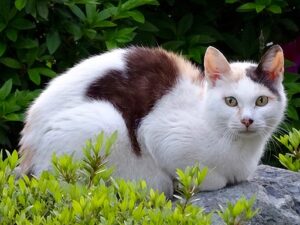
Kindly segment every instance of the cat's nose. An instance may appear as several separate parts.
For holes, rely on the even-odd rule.
[[[245,118],[241,120],[241,123],[245,125],[247,128],[254,122],[253,119],[249,118]]]

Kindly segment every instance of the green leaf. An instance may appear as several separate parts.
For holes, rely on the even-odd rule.
[[[268,7],[267,10],[275,14],[281,14],[282,12],[281,7],[277,5],[272,5]]]
[[[170,42],[166,42],[162,44],[162,47],[166,49],[175,51],[185,44],[185,42],[183,41],[168,41]]]
[[[130,10],[134,8],[136,8],[140,6],[148,4],[151,5],[159,5],[159,2],[155,0],[130,0],[126,1],[126,2],[122,4],[122,7],[121,5],[122,10]]]
[[[134,38],[135,35],[134,30],[137,28],[125,28],[118,30],[115,34],[115,40],[120,43],[126,43],[130,41]]]
[[[15,45],[16,48],[23,49],[30,49],[38,47],[39,44],[37,39],[21,38],[23,39],[18,40]]]
[[[18,154],[16,150],[14,150],[11,155],[10,154],[8,158],[9,164],[11,169],[14,169],[16,166],[18,162]]]
[[[108,41],[105,41],[106,48],[109,49],[107,50],[113,49],[118,47],[118,43],[117,45],[116,41],[112,40]]]
[[[289,105],[287,110],[287,114],[289,118],[296,120],[299,120],[299,116],[296,108],[291,105]]]
[[[22,64],[18,61],[15,59],[8,57],[4,57],[6,58],[2,58],[1,57],[0,62],[3,64],[8,67],[15,69],[20,69],[22,66]]]
[[[118,8],[116,7],[110,7],[108,8],[103,10],[98,13],[97,17],[97,21],[102,21],[109,18],[110,17],[116,15],[117,11],[118,13]]]
[[[6,81],[0,89],[0,100],[4,100],[10,93],[12,88],[12,79],[10,79]]]
[[[22,114],[10,113],[12,114],[9,114],[2,117],[8,121],[12,121],[19,122],[23,121],[24,118]]]
[[[17,40],[18,34],[17,30],[16,29],[8,28],[6,31],[6,35],[8,39],[14,42]]]
[[[259,13],[265,9],[265,7],[266,6],[257,4],[256,7],[256,12]]]
[[[68,32],[72,34],[75,41],[79,40],[83,36],[82,32],[81,27],[76,24],[72,24],[74,23],[70,24],[67,24],[66,29]]]
[[[48,13],[49,15],[48,6],[48,1],[43,1],[39,0],[37,3],[37,11],[39,15],[40,16],[46,20],[48,19]]]
[[[111,136],[106,140],[105,147],[105,155],[108,155],[110,151],[112,146],[115,142],[117,138],[117,134],[118,135],[116,131],[114,132],[113,132]]]
[[[246,3],[242,5],[237,8],[237,11],[240,12],[246,12],[254,10],[256,10],[256,4],[254,3]]]
[[[74,200],[73,201],[72,205],[75,213],[81,215],[83,214],[83,210],[79,202],[78,202]]]
[[[189,38],[189,40],[192,45],[207,44],[212,43],[216,41],[216,39],[209,35],[204,34],[200,34],[198,35],[194,35]]]
[[[193,23],[193,14],[185,14],[187,15],[183,16],[179,22],[177,30],[177,34],[180,36],[185,34],[191,27]]]
[[[15,28],[19,30],[26,30],[35,28],[35,24],[28,20],[23,18],[17,18],[13,20],[10,25]]]
[[[233,210],[233,216],[237,217],[238,216],[242,213],[244,209],[243,205],[241,201],[239,201],[234,205]]]
[[[74,14],[80,19],[83,21],[86,19],[85,15],[80,8],[76,5],[69,5],[69,7]]]
[[[96,141],[94,145],[94,147],[96,155],[98,155],[100,151],[102,148],[103,143],[104,139],[104,132],[102,132],[97,136]]]
[[[133,11],[131,11],[127,12],[130,17],[134,20],[140,23],[144,23],[145,21],[144,15],[139,11],[135,10]]]
[[[32,17],[36,19],[37,16],[36,1],[34,1],[30,0],[29,2],[28,0],[25,8],[26,13],[30,14]]]
[[[0,43],[0,58],[5,52],[7,47],[5,43],[1,42]]]
[[[93,29],[86,29],[84,32],[86,36],[90,39],[94,39],[96,37],[97,33],[97,31]]]
[[[44,67],[42,68],[37,68],[37,69],[39,73],[48,77],[52,78],[56,76],[56,72],[55,72],[52,70],[48,68]]]
[[[20,11],[24,8],[27,2],[27,0],[16,0],[15,3],[15,7]]]
[[[3,17],[4,21],[9,21],[9,20],[10,14],[9,16],[11,9],[10,11],[11,3],[13,2],[6,0],[1,0],[0,3],[0,15],[2,19]]]
[[[57,31],[53,31],[55,32],[48,33],[46,37],[46,43],[49,53],[52,54],[57,50],[61,43],[60,37]]]
[[[87,20],[90,22],[93,22],[93,20],[96,16],[97,15],[97,11],[96,4],[86,4],[85,7]]]
[[[36,85],[40,85],[41,80],[40,78],[40,74],[38,70],[36,69],[29,69],[28,72],[30,80],[36,84]]]

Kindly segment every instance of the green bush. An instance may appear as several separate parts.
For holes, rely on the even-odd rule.
[[[228,202],[226,208],[221,207],[221,208],[222,209],[217,211],[218,215],[222,218],[227,225],[241,225],[253,218],[259,211],[259,209],[253,210],[253,207],[256,199],[253,197],[249,200],[248,201],[245,197],[241,197],[235,204]]]
[[[30,178],[25,175],[17,179],[15,173],[15,168],[18,164],[18,155],[16,150],[4,160],[0,154],[0,224],[65,224],[149,224],[211,224],[211,213],[207,213],[201,208],[192,204],[192,198],[206,176],[207,169],[200,170],[198,166],[177,171],[179,184],[178,188],[179,200],[175,202],[166,199],[165,195],[147,187],[145,181],[133,182],[110,178],[112,170],[106,168],[106,161],[111,146],[116,138],[116,133],[105,139],[102,132],[93,144],[90,140],[83,151],[85,157],[80,161],[75,161],[71,155],[53,156],[54,172],[44,171],[39,178],[35,177]],[[254,199],[248,201],[243,198],[233,205],[233,211],[229,211],[225,214],[230,218],[239,215],[248,215],[230,224],[238,225],[250,220],[257,212],[252,210]]]
[[[287,43],[299,35],[299,24],[300,2],[296,0],[254,0],[250,1],[240,0],[189,0],[185,1],[175,0],[64,0],[0,0],[0,67],[1,71],[0,84],[0,145],[4,148],[14,149],[17,145],[22,124],[24,111],[27,107],[49,80],[81,60],[93,54],[98,54],[111,48],[128,46],[134,44],[152,46],[160,45],[167,49],[179,52],[198,64],[202,62],[203,55],[208,45],[213,45],[221,49],[232,60],[259,59],[267,43]],[[300,128],[299,120],[300,102],[299,92],[300,88],[299,74],[287,73],[285,82],[290,103],[288,110],[288,128],[293,127]]]
[[[287,134],[283,135],[278,138],[276,137],[277,140],[282,144],[283,144],[288,151],[289,152],[284,154],[286,155],[280,154],[278,156],[279,162],[285,167],[291,171],[300,172],[300,130],[297,130],[293,128],[292,131],[291,130],[287,136]]]

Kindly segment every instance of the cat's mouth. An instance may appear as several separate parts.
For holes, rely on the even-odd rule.
[[[242,130],[238,131],[238,134],[245,136],[251,136],[257,134],[257,131],[256,130],[252,130],[246,129],[248,130]]]

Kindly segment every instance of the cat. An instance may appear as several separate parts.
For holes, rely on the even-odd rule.
[[[114,176],[130,180],[144,179],[149,186],[171,196],[177,168],[184,168],[198,163],[209,168],[209,172],[200,190],[214,190],[222,188],[228,184],[244,181],[254,172],[264,151],[265,145],[283,118],[287,102],[283,86],[284,60],[283,51],[279,45],[273,45],[264,55],[258,64],[250,62],[236,62],[230,63],[220,51],[213,47],[208,47],[204,56],[204,72],[181,56],[159,48],[132,47],[121,49],[117,49],[86,59],[53,80],[28,109],[24,128],[21,133],[20,148],[22,159],[20,166],[22,173],[31,172],[38,176],[42,171],[51,169],[51,158],[53,153],[62,154],[73,154],[78,158],[82,157],[82,148],[88,139],[94,138],[102,131],[108,135],[115,131],[118,131],[118,138],[112,149],[107,163],[115,167]]]

